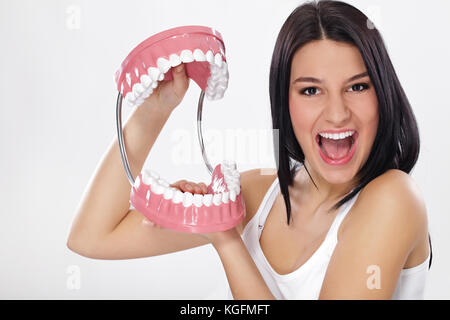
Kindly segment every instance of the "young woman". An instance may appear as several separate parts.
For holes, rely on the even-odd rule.
[[[431,243],[429,239],[426,207],[420,190],[409,175],[419,156],[419,133],[414,115],[392,65],[380,34],[363,13],[346,3],[335,1],[320,1],[303,4],[294,10],[283,25],[276,42],[270,72],[270,96],[273,126],[279,132],[275,137],[277,169],[274,175],[261,174],[259,168],[241,173],[241,186],[246,206],[246,218],[237,228],[213,234],[189,234],[176,232],[155,226],[135,210],[129,210],[129,183],[123,171],[117,140],[114,139],[88,187],[73,224],[67,244],[70,249],[84,256],[99,259],[125,259],[154,256],[187,249],[211,243],[217,251],[223,264],[230,287],[230,298],[243,299],[423,299],[427,272],[431,262]],[[135,177],[139,174],[147,155],[172,111],[180,104],[190,83],[181,64],[174,72],[174,80],[162,83],[156,90],[133,114],[124,126],[124,136],[131,168]],[[206,184],[182,180],[172,185],[183,191],[206,193]]]

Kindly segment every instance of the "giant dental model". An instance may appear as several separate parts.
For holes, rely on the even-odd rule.
[[[245,206],[240,187],[240,175],[233,161],[224,161],[213,169],[208,161],[204,148],[201,127],[201,118],[204,96],[211,100],[217,100],[222,98],[227,87],[229,74],[225,57],[225,49],[221,34],[217,31],[208,27],[198,26],[185,26],[167,30],[152,36],[141,43],[128,55],[115,75],[116,84],[119,91],[116,108],[116,120],[119,146],[124,167],[131,185],[130,204],[150,220],[163,227],[182,232],[201,233],[210,233],[231,229],[241,222],[245,214]],[[207,194],[203,195],[184,192],[172,187],[154,171],[145,169],[134,179],[131,173],[123,140],[121,110],[123,96],[130,107],[137,107],[151,94],[160,81],[173,79],[172,68],[184,62],[187,76],[195,81],[202,90],[200,94],[197,116],[198,135],[204,161],[212,177]]]

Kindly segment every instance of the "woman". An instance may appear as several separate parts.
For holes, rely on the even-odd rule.
[[[124,259],[155,256],[211,243],[221,257],[233,299],[423,299],[427,269],[431,263],[431,244],[429,240],[426,208],[419,189],[408,174],[416,163],[419,152],[419,135],[415,118],[389,58],[380,34],[363,13],[348,4],[336,1],[318,1],[304,4],[295,9],[283,25],[275,45],[270,72],[270,93],[273,127],[279,133],[274,140],[277,151],[277,172],[273,175],[261,174],[258,168],[241,173],[241,186],[246,206],[246,217],[240,225],[224,232],[200,235],[180,233],[155,226],[135,210],[129,210],[129,183],[123,172],[117,141],[113,141],[86,192],[73,224],[67,245],[71,250],[88,257],[102,259]],[[170,114],[182,100],[189,85],[183,66],[175,68],[173,81],[164,82],[133,114],[124,126],[124,137],[134,178],[138,175],[151,148]],[[182,180],[172,185],[184,192],[206,193],[206,185]]]

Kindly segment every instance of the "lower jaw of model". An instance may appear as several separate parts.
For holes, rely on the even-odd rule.
[[[208,186],[208,194],[193,194],[189,192],[184,192],[172,187],[154,171],[145,169],[139,174],[132,189],[130,199],[136,209],[145,215],[148,219],[161,226],[177,231],[196,233],[216,232],[227,230],[237,225],[243,218],[245,214],[245,206],[240,187],[240,175],[233,162],[226,162],[216,166],[213,172],[211,182]]]

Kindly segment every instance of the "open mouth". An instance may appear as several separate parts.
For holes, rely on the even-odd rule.
[[[334,165],[342,165],[348,163],[352,158],[354,154],[359,134],[354,130],[350,130],[350,131],[338,134],[326,134],[328,133],[317,134],[315,139],[318,146],[318,151],[322,158],[327,164]]]

